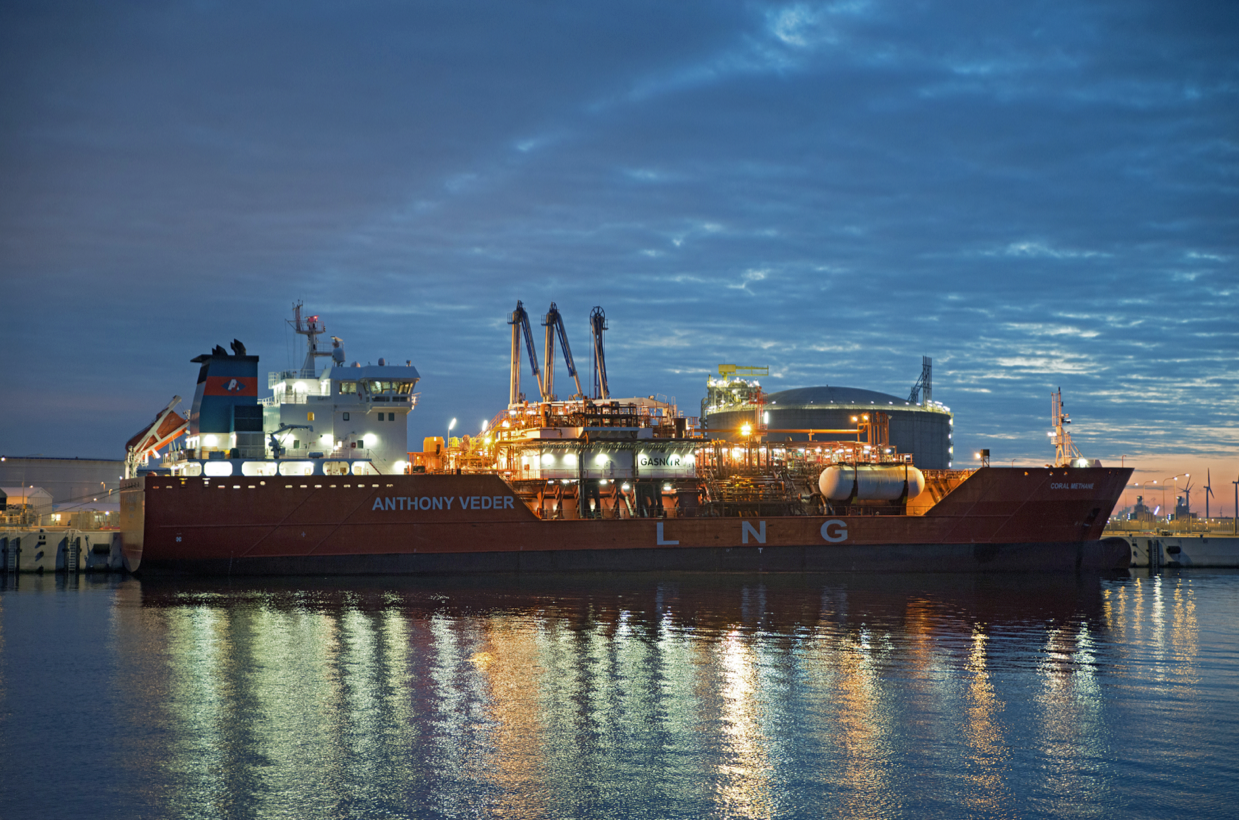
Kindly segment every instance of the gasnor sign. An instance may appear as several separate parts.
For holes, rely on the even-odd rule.
[[[695,465],[692,449],[649,449],[640,451],[637,455],[636,461],[637,475],[641,477],[678,477],[695,475]]]

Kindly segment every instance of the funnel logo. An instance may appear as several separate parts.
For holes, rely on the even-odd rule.
[[[207,377],[204,394],[210,396],[257,396],[257,379],[253,377],[232,377],[220,376],[220,377]]]

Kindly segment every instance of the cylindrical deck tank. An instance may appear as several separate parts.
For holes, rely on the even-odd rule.
[[[897,500],[903,496],[905,480],[907,484],[907,499],[915,498],[924,490],[925,484],[924,476],[918,468],[910,465],[832,465],[824,470],[819,479],[819,488],[824,498],[831,501],[844,501],[850,499],[861,501],[882,500],[888,501]]]

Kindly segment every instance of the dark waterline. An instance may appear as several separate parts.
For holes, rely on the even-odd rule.
[[[219,583],[24,576],[0,580],[0,818],[689,817],[1230,817],[1239,796],[1239,573],[1197,571],[1151,577],[926,575],[504,577]]]

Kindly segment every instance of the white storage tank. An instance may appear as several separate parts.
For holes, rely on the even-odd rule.
[[[917,497],[925,488],[924,476],[918,468],[907,464],[863,464],[859,465],[832,465],[824,470],[819,479],[819,488],[824,498],[831,501],[845,501],[849,499],[861,501],[892,501],[900,499],[903,495],[906,481],[908,500]]]

